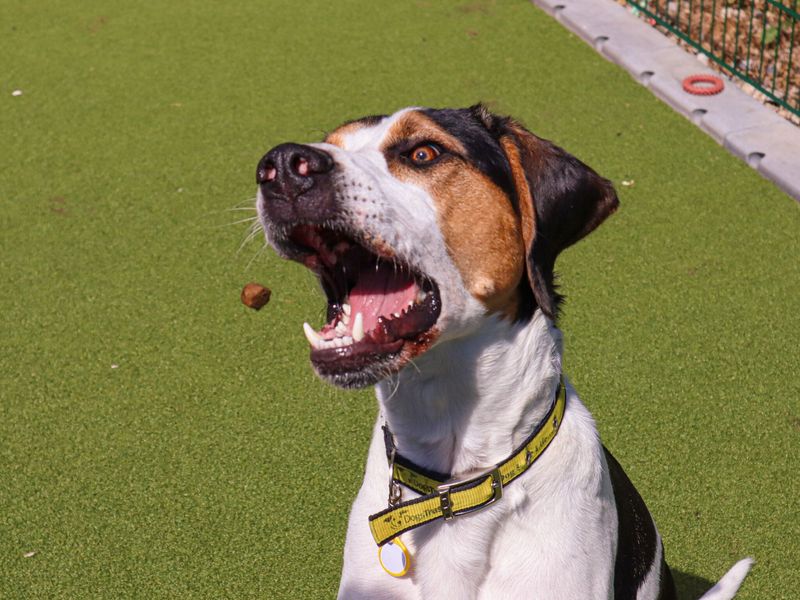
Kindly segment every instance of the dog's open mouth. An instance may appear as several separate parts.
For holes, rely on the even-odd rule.
[[[364,371],[388,368],[391,372],[401,365],[395,364],[405,347],[415,348],[430,342],[430,332],[438,319],[441,307],[438,289],[434,282],[392,256],[389,251],[379,253],[366,247],[342,230],[302,224],[291,229],[289,240],[300,252],[299,260],[318,275],[327,298],[327,323],[318,331],[305,322],[304,330],[311,347],[311,360],[319,373],[345,385],[361,385],[374,382],[377,377]]]

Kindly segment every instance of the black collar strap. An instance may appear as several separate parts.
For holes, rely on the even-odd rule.
[[[501,498],[504,487],[528,470],[549,445],[556,435],[562,422],[566,404],[566,390],[562,378],[549,412],[524,442],[504,461],[474,477],[457,481],[450,481],[453,477],[424,469],[396,453],[391,432],[384,426],[384,434],[392,475],[390,486],[390,507],[369,517],[369,526],[376,543],[380,546],[407,531],[440,518],[447,520],[487,507]],[[423,495],[407,502],[399,502],[399,493],[393,492],[398,482]]]

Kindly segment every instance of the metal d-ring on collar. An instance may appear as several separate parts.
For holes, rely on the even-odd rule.
[[[388,506],[393,508],[400,504],[402,497],[402,491],[400,486],[400,482],[395,479],[393,474],[394,470],[395,459],[397,454],[396,447],[393,436],[387,424],[383,424],[382,428],[384,436],[384,442],[386,449],[390,473],[388,501]]]

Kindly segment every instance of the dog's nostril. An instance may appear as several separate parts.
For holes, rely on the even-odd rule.
[[[275,180],[277,176],[277,170],[275,166],[271,163],[266,163],[259,167],[257,175],[257,183],[261,184],[271,182]]]
[[[293,162],[293,169],[298,175],[303,176],[307,176],[309,173],[309,165],[308,160],[302,157],[297,157]]]

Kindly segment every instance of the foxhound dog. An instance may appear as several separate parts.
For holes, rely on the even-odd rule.
[[[257,209],[267,239],[280,256],[302,263],[318,277],[327,299],[327,322],[318,330],[304,323],[313,368],[322,379],[347,389],[375,385],[379,408],[362,485],[350,514],[339,597],[347,599],[671,599],[676,594],[659,533],[641,498],[618,463],[600,442],[595,422],[562,371],[562,338],[556,324],[561,298],[554,282],[554,263],[561,252],[594,230],[619,206],[611,183],[553,143],[535,136],[511,118],[497,116],[480,105],[464,109],[407,108],[388,116],[371,116],[344,123],[319,143],[277,145],[259,161]],[[737,563],[703,598],[716,600],[733,598],[751,565],[750,558]]]

